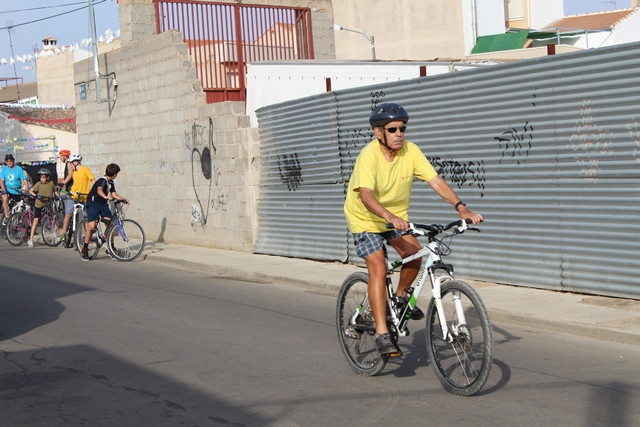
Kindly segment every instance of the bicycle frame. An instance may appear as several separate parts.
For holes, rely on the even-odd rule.
[[[113,212],[113,216],[107,225],[104,232],[102,232],[102,225],[104,224],[101,216],[96,223],[96,227],[94,231],[96,233],[96,237],[100,246],[106,242],[106,238],[113,227],[117,227],[118,231],[124,238],[125,236],[124,230],[122,226],[120,213],[117,208],[112,211]],[[105,238],[103,241],[103,235]]]
[[[432,296],[442,327],[442,332],[444,337],[450,337],[445,315],[442,309],[441,300],[441,285],[444,280],[454,280],[453,267],[450,265],[442,263],[439,249],[438,242],[434,240],[423,246],[421,250],[410,256],[390,262],[385,247],[385,259],[387,266],[387,283],[388,303],[391,309],[391,316],[400,336],[405,336],[409,334],[406,328],[409,318],[405,315],[416,306],[418,299],[429,277],[432,289]],[[412,261],[420,258],[424,258],[422,267],[414,287],[409,288],[409,300],[407,305],[401,314],[399,319],[392,307],[391,302],[395,296],[391,276],[399,267]],[[456,312],[462,324],[466,323],[462,306],[459,296],[454,297]],[[445,272],[445,274],[436,275],[435,270],[440,270]]]
[[[25,204],[24,209],[20,214],[20,223],[23,224],[26,218],[26,225],[29,227],[25,230],[30,233],[31,226],[35,217],[35,215],[32,206],[28,204]],[[21,231],[25,231],[24,229],[20,228],[18,229]]]
[[[24,198],[28,196],[24,195],[11,195],[8,202],[9,210],[9,217],[11,217],[14,213],[22,211],[28,204],[24,202]],[[4,211],[3,214],[4,216]]]

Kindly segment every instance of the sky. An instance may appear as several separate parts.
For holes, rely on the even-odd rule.
[[[54,37],[58,39],[57,46],[81,45],[83,40],[87,41],[91,38],[91,33],[88,6],[89,0],[0,0],[0,79],[7,78],[22,77],[24,82],[36,81],[36,76],[32,62],[24,62],[16,61],[13,65],[9,63],[11,58],[22,58],[26,55],[34,55],[34,49],[42,49],[42,39],[49,37]],[[109,29],[114,33],[119,29],[118,8],[116,0],[93,0],[96,26],[96,33],[98,38]],[[16,81],[4,82],[0,80],[0,88]],[[91,46],[85,44],[85,49],[90,50]],[[13,26],[9,37],[9,26]]]
[[[16,81],[2,82],[4,78],[22,77],[22,82],[29,82],[37,80],[32,62],[28,60],[28,54],[34,55],[34,51],[42,48],[42,39],[49,37],[58,38],[58,46],[81,45],[85,40],[85,49],[90,50],[91,46],[86,44],[91,34],[88,6],[89,0],[0,0],[0,88]],[[95,13],[96,31],[98,38],[109,30],[114,33],[119,29],[117,0],[93,0]],[[564,0],[564,14],[568,15],[626,8],[630,7],[630,0],[607,1],[603,0]],[[12,57],[14,64],[10,64]]]
[[[609,1],[605,0],[564,0],[564,11],[565,15],[571,15],[619,9],[625,9],[630,7],[630,0],[613,0]]]

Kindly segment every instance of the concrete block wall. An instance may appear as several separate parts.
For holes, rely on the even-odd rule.
[[[143,224],[149,241],[162,241],[244,251],[252,250],[255,232],[254,202],[259,182],[259,144],[256,129],[249,128],[249,118],[244,111],[244,103],[232,102],[208,104],[180,33],[171,31],[124,44],[122,48],[99,57],[101,75],[112,73],[118,81],[117,91],[105,89],[106,81],[101,82],[103,98],[111,97],[115,102],[96,103],[95,82],[87,81],[87,98],[81,101],[76,90],[78,141],[80,152],[96,177],[101,176],[108,162],[118,163],[123,170],[116,180],[117,191],[132,201],[127,215]],[[77,85],[85,79],[94,64],[90,59],[77,64],[74,70]]]
[[[121,38],[123,46],[129,43],[144,39],[153,36],[156,32],[155,8],[152,0],[119,0],[118,6],[119,12]]]

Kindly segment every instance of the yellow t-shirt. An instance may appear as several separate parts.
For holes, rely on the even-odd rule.
[[[413,180],[414,176],[423,181],[428,181],[436,177],[437,173],[425,156],[413,142],[405,142],[404,146],[397,152],[392,162],[387,161],[381,150],[380,144],[377,139],[366,145],[358,156],[350,180],[344,206],[344,210],[349,230],[353,233],[368,232],[380,233],[387,231],[385,220],[369,211],[360,199],[359,189],[363,187],[373,190],[375,198],[388,210],[393,214],[408,221],[408,211]]]
[[[91,181],[94,180],[94,176],[91,171],[87,166],[81,165],[73,174],[73,185],[71,189],[72,193],[79,193],[88,194],[91,189]],[[74,194],[71,195],[74,200],[78,200],[78,196]],[[84,201],[86,198],[86,196],[82,196],[80,201]]]

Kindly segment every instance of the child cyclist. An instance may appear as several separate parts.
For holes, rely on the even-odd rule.
[[[124,201],[128,204],[128,200],[117,194],[114,183],[114,180],[120,171],[120,167],[116,163],[111,163],[106,168],[105,175],[97,180],[93,185],[87,197],[86,208],[88,218],[87,227],[85,231],[84,242],[81,252],[81,258],[85,261],[89,261],[88,246],[92,233],[96,228],[98,219],[102,217],[103,222],[108,225],[111,219],[112,212],[109,208],[108,202],[115,199]]]
[[[59,192],[55,189],[55,183],[50,180],[50,170],[43,168],[38,171],[39,181],[28,191],[32,196],[36,197],[35,203],[34,218],[32,225],[29,239],[27,242],[28,247],[33,247],[33,240],[36,228],[42,215],[42,210],[50,201],[54,194],[58,197],[60,196]],[[44,202],[43,199],[48,199],[48,202]]]

